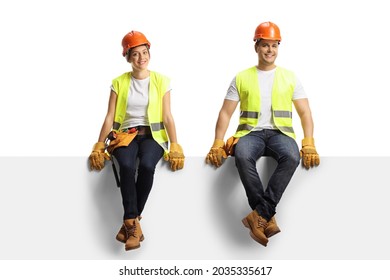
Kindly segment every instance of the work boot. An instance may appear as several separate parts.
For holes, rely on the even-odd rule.
[[[268,240],[267,236],[266,236],[264,231],[268,224],[266,220],[258,214],[256,210],[254,210],[246,216],[242,221],[245,227],[249,228],[250,230],[250,235],[253,239],[259,243],[264,246],[267,246]]]
[[[120,241],[118,242],[126,243],[126,232],[124,223],[123,223],[117,235],[116,236],[116,240]]]
[[[140,246],[140,234],[139,236],[140,230],[140,224],[137,218],[135,219],[126,219],[124,222],[124,226],[126,234],[126,238],[125,249],[126,251],[139,248]]]
[[[117,235],[116,236],[116,240],[120,241],[118,242],[126,243],[127,238],[126,237],[126,232],[124,223],[123,223]],[[142,232],[140,225],[138,228],[137,226],[137,230],[139,230],[138,235],[139,237],[140,235],[140,241],[142,241],[144,240],[144,236]],[[139,223],[142,217],[140,216],[137,217]]]
[[[278,233],[281,231],[278,226],[276,222],[276,220],[274,216],[268,222],[268,224],[264,231],[267,238],[269,238]]]

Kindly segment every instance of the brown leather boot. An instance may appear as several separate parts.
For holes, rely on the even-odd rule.
[[[120,241],[118,242],[126,243],[127,238],[126,237],[126,233],[125,226],[123,223],[117,235],[116,236],[116,240]],[[143,241],[144,239],[144,235],[143,235],[141,227],[140,226],[138,227],[137,228],[138,231],[139,229],[138,236],[140,236],[140,241]],[[138,222],[140,221],[142,217],[140,216],[136,218],[138,218]]]
[[[244,226],[250,229],[250,235],[253,239],[259,243],[264,246],[267,246],[268,240],[267,236],[265,235],[264,231],[268,224],[266,220],[258,214],[256,210],[254,210],[246,216],[242,221],[244,225]]]
[[[120,241],[118,242],[126,243],[126,232],[124,223],[123,223],[117,235],[116,236],[116,240]]]
[[[278,233],[281,231],[276,222],[276,220],[274,216],[268,222],[268,226],[266,227],[264,231],[267,238],[269,238]]]
[[[135,219],[126,219],[124,222],[124,226],[126,234],[126,238],[125,249],[126,251],[139,248],[140,246],[140,234],[139,236],[140,229],[140,225],[138,220],[137,218]]]

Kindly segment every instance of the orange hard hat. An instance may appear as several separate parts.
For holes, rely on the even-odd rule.
[[[136,31],[132,31],[128,33],[127,33],[122,40],[122,45],[123,49],[122,54],[124,56],[126,55],[129,49],[146,44],[150,49],[150,43],[147,39],[143,33]]]
[[[275,24],[271,22],[264,22],[257,26],[257,27],[255,31],[254,39],[253,40],[255,41],[259,39],[261,39],[276,40],[281,41],[281,37],[279,27]]]

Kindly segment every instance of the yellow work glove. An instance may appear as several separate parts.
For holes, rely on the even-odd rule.
[[[222,165],[225,158],[226,160],[227,156],[227,155],[224,148],[225,146],[225,144],[223,140],[219,139],[215,139],[211,149],[210,150],[206,157],[206,163],[209,164],[209,163],[215,166],[216,167],[218,167]]]
[[[177,171],[175,170],[183,169],[184,165],[184,161],[185,157],[181,146],[177,143],[171,143],[170,146],[169,154],[168,155],[168,159],[167,159],[170,163],[170,167],[172,171]]]
[[[302,141],[302,148],[300,151],[300,157],[302,158],[303,164],[306,169],[308,169],[311,167],[318,166],[320,163],[320,158],[316,150],[314,142],[314,138],[304,138]]]
[[[89,157],[89,161],[91,170],[95,170],[94,169],[98,171],[102,170],[104,167],[105,160],[109,160],[110,158],[105,152],[105,143],[103,142],[97,142],[93,147],[93,149],[90,156]]]
[[[228,138],[226,142],[225,149],[227,155],[231,155],[231,156],[233,155],[233,151],[234,147],[237,143],[239,139],[240,138],[236,138],[233,136],[229,138]]]

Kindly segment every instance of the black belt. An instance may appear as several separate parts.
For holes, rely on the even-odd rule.
[[[130,127],[123,130],[121,131],[124,132],[131,133],[138,132],[138,136],[139,135],[151,134],[151,131],[150,126],[137,126],[133,127]]]

